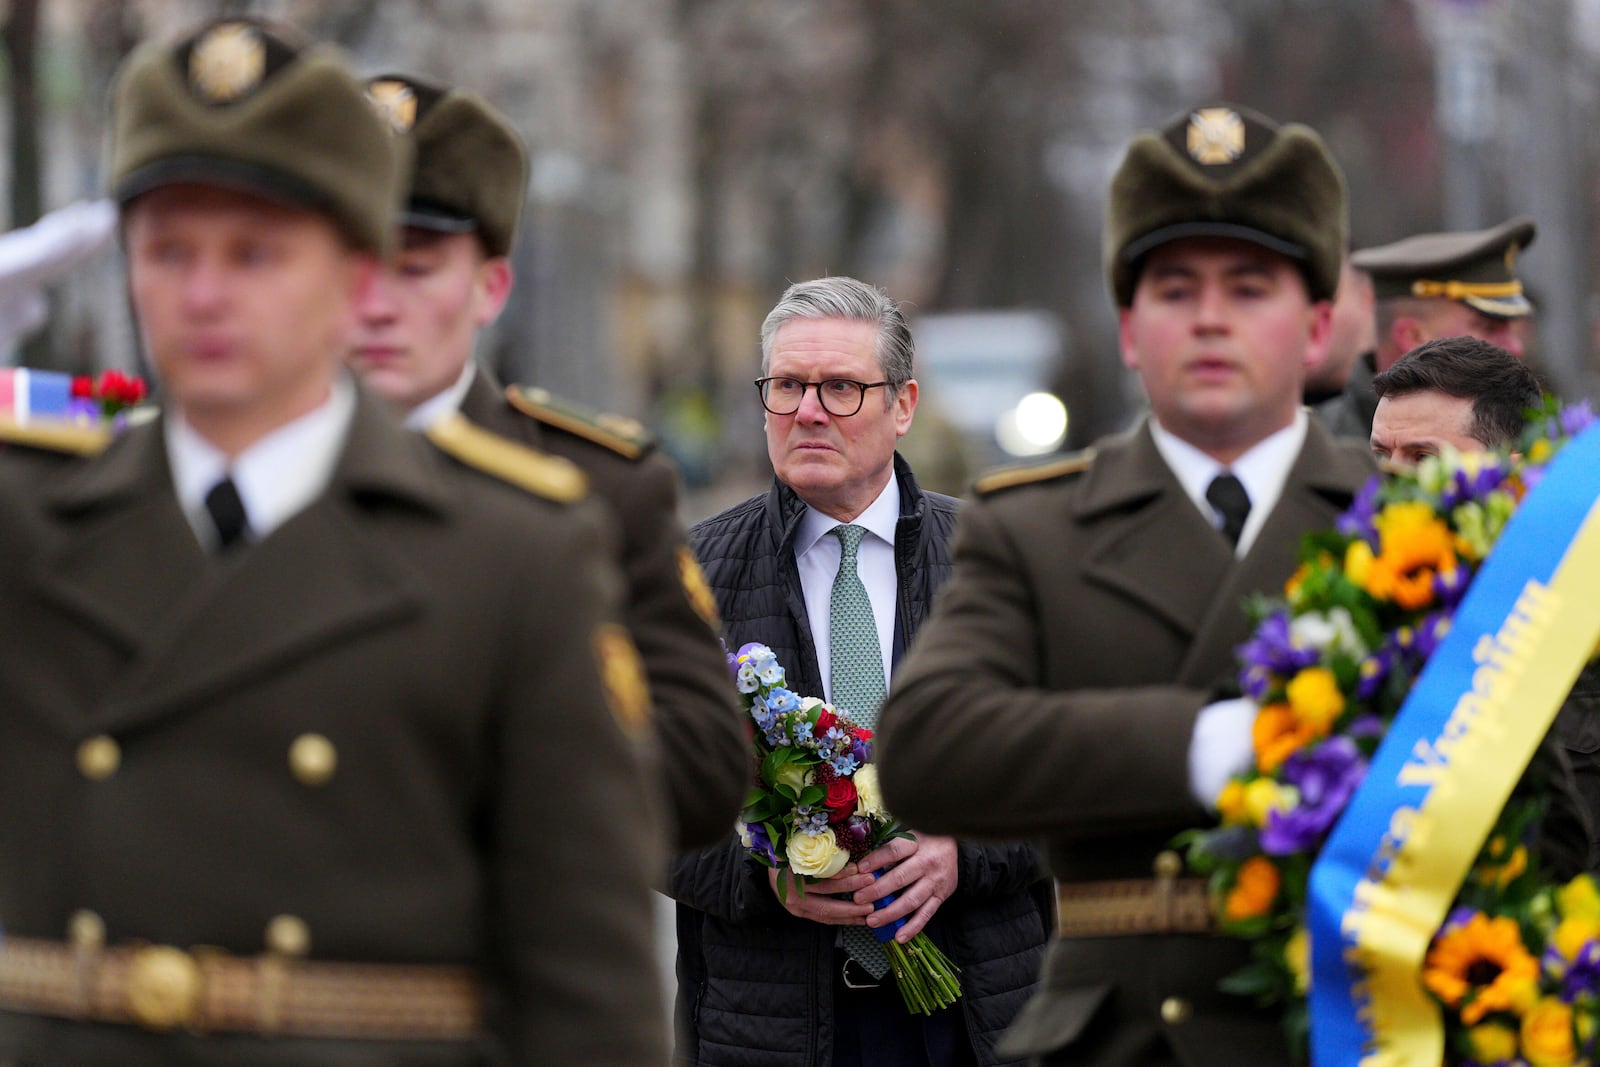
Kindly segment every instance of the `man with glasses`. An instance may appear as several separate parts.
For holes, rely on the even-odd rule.
[[[822,1067],[996,1064],[994,1042],[1029,992],[1043,949],[1048,899],[1034,852],[1026,846],[981,847],[923,833],[890,843],[829,879],[779,900],[776,873],[747,857],[732,836],[722,847],[678,858],[671,883],[678,907],[680,997],[676,1053],[678,1062],[705,1066],[762,1063]],[[895,446],[911,425],[918,399],[911,335],[898,305],[875,287],[837,276],[791,286],[762,324],[763,376],[756,382],[775,479],[771,489],[694,526],[689,540],[711,583],[730,649],[755,640],[770,646],[786,668],[789,687],[803,695],[822,696],[870,727],[889,678],[951,569],[948,543],[958,505],[955,499],[922,491]],[[902,943],[925,928],[962,969],[964,995],[957,1005],[927,1018],[909,1015],[868,929],[903,918]],[[896,902],[876,911],[872,903],[892,893]]]

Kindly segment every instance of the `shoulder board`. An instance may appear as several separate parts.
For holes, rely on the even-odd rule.
[[[1087,449],[1055,461],[1041,464],[1004,468],[984,475],[973,485],[977,495],[985,495],[1009,488],[1046,481],[1080,473],[1088,469],[1092,464],[1095,454],[1093,449]]]
[[[97,455],[105,449],[112,439],[112,433],[108,427],[84,425],[69,422],[31,421],[27,423],[18,423],[8,418],[0,418],[0,443],[16,444],[43,450],[85,456]]]
[[[586,439],[630,459],[638,459],[653,443],[653,438],[641,423],[627,416],[596,411],[555,396],[539,387],[512,385],[506,388],[506,398],[517,410],[543,423]]]
[[[574,502],[587,496],[587,479],[579,468],[562,458],[542,453],[478,427],[458,413],[436,422],[427,432],[428,438],[443,451],[464,463],[541,497],[560,503]]]

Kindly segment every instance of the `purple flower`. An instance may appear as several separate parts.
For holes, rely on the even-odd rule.
[[[1316,650],[1299,648],[1293,644],[1288,613],[1280,610],[1267,617],[1259,624],[1250,640],[1236,648],[1236,654],[1244,665],[1240,678],[1241,690],[1260,689],[1260,677],[1252,677],[1252,668],[1288,677],[1315,664],[1319,658]]]
[[[851,754],[860,766],[871,762],[872,754],[872,745],[870,741],[856,739],[851,746]]]
[[[760,823],[749,823],[740,821],[737,827],[742,846],[752,855],[772,865],[776,865],[779,861],[776,852],[764,825]]]
[[[1560,995],[1564,1002],[1571,1003],[1581,996],[1592,995],[1600,991],[1600,941],[1589,940],[1579,951],[1566,970]],[[1553,947],[1546,952],[1554,951]]]
[[[1366,540],[1375,550],[1378,545],[1378,536],[1373,522],[1376,512],[1376,498],[1382,483],[1380,476],[1373,475],[1355,496],[1350,507],[1336,519],[1336,528],[1340,534],[1346,537]]]
[[[1298,789],[1299,803],[1287,812],[1271,812],[1260,836],[1262,850],[1269,855],[1285,855],[1309,851],[1333,825],[1364,777],[1367,765],[1352,738],[1338,734],[1312,749],[1299,751],[1284,762],[1281,771],[1282,780]]]
[[[1417,655],[1424,658],[1431,656],[1449,631],[1451,623],[1451,615],[1441,612],[1436,612],[1425,617],[1417,623],[1414,634],[1413,648]]]
[[[1434,577],[1434,590],[1441,604],[1448,608],[1454,608],[1459,602],[1471,581],[1471,574],[1466,566],[1458,564],[1454,569],[1436,571]]]
[[[1378,715],[1369,713],[1358,717],[1347,726],[1346,732],[1350,737],[1358,739],[1380,738],[1386,733],[1386,727],[1382,718]]]
[[[1395,662],[1395,653],[1387,644],[1362,661],[1358,669],[1357,698],[1362,701],[1370,700],[1377,694],[1387,680]]]
[[[1592,424],[1596,417],[1589,401],[1583,400],[1562,408],[1558,415],[1558,422],[1562,433],[1567,436],[1575,436]]]
[[[1491,454],[1481,454],[1478,470],[1470,472],[1465,469],[1456,469],[1441,495],[1440,510],[1447,513],[1463,503],[1483,500],[1504,482],[1507,472]]]

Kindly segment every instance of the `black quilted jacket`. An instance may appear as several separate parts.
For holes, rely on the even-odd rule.
[[[828,1067],[831,1059],[834,928],[793,918],[777,904],[762,866],[747,859],[731,836],[724,846],[680,856],[674,864],[671,893],[677,899],[678,979],[675,1064],[699,1067]],[[958,890],[929,923],[928,932],[962,970],[961,1005],[979,1064],[999,1064],[992,1046],[1032,991],[1046,943],[1050,903],[1047,882],[1032,848],[1023,845],[985,846],[961,844]],[[730,649],[755,640],[771,646],[787,670],[789,687],[808,696],[823,692],[792,547],[804,504],[776,481],[773,488],[698,524],[690,532],[690,542],[716,595]],[[902,515],[895,534],[899,587],[893,659],[898,662],[952,568],[948,547],[959,501],[920,490],[903,460],[895,456]]]

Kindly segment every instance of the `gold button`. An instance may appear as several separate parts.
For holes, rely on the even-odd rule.
[[[1194,1012],[1191,1002],[1179,997],[1168,997],[1161,1002],[1160,1009],[1160,1014],[1163,1021],[1170,1025],[1179,1025],[1189,1020]]]
[[[120,765],[121,754],[119,745],[111,736],[101,734],[90,738],[81,743],[77,750],[76,757],[77,767],[86,778],[95,781],[105,780],[115,774]]]
[[[265,939],[268,949],[275,954],[293,957],[303,957],[308,955],[310,947],[310,934],[308,925],[297,916],[285,914],[274,917],[266,928]]]
[[[126,1001],[129,1012],[138,1023],[150,1029],[164,1031],[191,1025],[198,1018],[203,979],[199,964],[187,953],[173,947],[156,945],[137,949],[129,961],[126,982]]]
[[[1153,871],[1156,877],[1167,879],[1176,878],[1181,872],[1183,868],[1183,861],[1176,851],[1166,850],[1156,856],[1153,863]]]
[[[97,948],[105,944],[106,930],[103,919],[93,911],[86,909],[80,909],[71,915],[68,925],[68,938],[76,946],[82,948]]]
[[[317,787],[326,784],[334,774],[338,760],[336,748],[324,735],[308,733],[296,738],[289,748],[289,766],[295,778],[307,786]]]

